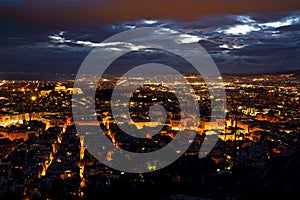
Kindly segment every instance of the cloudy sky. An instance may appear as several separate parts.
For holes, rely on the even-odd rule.
[[[221,72],[240,72],[244,73],[259,72],[268,72],[300,69],[300,0],[255,0],[251,1],[237,0],[220,1],[216,0],[143,0],[23,0],[0,0],[0,72],[34,72],[57,73],[76,73],[85,56],[95,47],[99,46],[103,40],[119,32],[140,27],[160,27],[177,31],[185,35],[187,41],[198,41],[211,55]]]

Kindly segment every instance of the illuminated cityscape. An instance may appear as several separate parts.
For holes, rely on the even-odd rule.
[[[239,187],[239,182],[244,181],[250,173],[258,173],[270,162],[275,162],[292,156],[299,151],[300,110],[299,79],[296,74],[283,74],[249,75],[242,76],[230,75],[224,76],[227,98],[226,121],[210,120],[210,98],[203,80],[196,76],[185,76],[186,80],[192,85],[196,92],[201,114],[199,126],[194,128],[198,133],[187,152],[173,164],[161,170],[152,173],[140,174],[131,174],[111,169],[98,161],[85,149],[84,138],[76,131],[72,117],[71,99],[73,92],[81,93],[83,92],[73,87],[73,81],[35,81],[5,80],[1,81],[0,96],[1,100],[0,131],[1,136],[0,179],[0,194],[5,198],[25,199],[30,198],[34,195],[40,195],[46,199],[91,199],[98,196],[105,198],[111,197],[118,198],[124,194],[135,193],[133,199],[139,199],[143,197],[147,199],[180,198],[177,194],[207,198],[234,198],[240,195],[250,195]],[[184,128],[180,124],[180,108],[176,106],[176,100],[169,89],[163,86],[163,82],[157,83],[150,82],[135,90],[130,102],[132,117],[134,124],[129,124],[128,118],[123,120],[133,129],[140,129],[145,126],[155,126],[163,124],[163,128],[157,135],[149,136],[142,140],[135,139],[118,129],[109,109],[111,89],[118,77],[103,79],[99,84],[96,97],[96,107],[100,126],[116,147],[143,153],[156,150],[168,144],[176,134],[177,130]],[[205,137],[214,134],[213,130],[221,131],[218,142],[210,153],[203,159],[198,159],[198,152]],[[150,122],[146,107],[154,103],[160,104],[166,107],[168,117],[166,121]],[[139,78],[122,82],[122,87],[134,87],[142,82]],[[81,121],[88,126],[96,126],[90,123],[89,116],[85,116],[86,120]],[[156,170],[155,164],[148,165],[150,170]],[[291,195],[296,193],[296,187],[291,189]],[[113,155],[109,155],[106,159],[113,159]],[[266,188],[258,185],[257,190]],[[173,185],[167,189],[165,185]],[[250,187],[249,185],[245,184],[244,188]],[[176,84],[176,77],[172,81]],[[201,178],[195,179],[196,175]]]
[[[237,200],[270,199],[299,200],[300,186],[300,0],[254,0],[250,1],[232,0],[228,1],[166,0],[0,0],[0,200],[196,200]]]

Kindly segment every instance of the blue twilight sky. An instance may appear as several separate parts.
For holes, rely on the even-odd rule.
[[[185,35],[186,41],[198,41],[211,55],[221,72],[237,73],[270,72],[300,69],[300,0],[280,0],[275,2],[270,0],[239,1],[235,0],[222,1],[214,0],[189,0],[183,1],[177,0],[153,1],[147,0],[143,1],[133,0],[84,0],[4,0],[0,0],[0,72],[30,72],[53,73],[76,73],[86,55],[103,40],[119,32],[140,27],[160,27],[178,31]]]

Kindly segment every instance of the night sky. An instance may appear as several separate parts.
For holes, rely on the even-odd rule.
[[[0,0],[0,72],[75,73],[87,54],[103,40],[119,32],[140,27],[160,27],[178,31],[189,36],[192,41],[198,41],[211,55],[221,72],[237,73],[270,72],[300,69],[300,0],[281,0],[277,1],[265,0],[242,1],[238,0],[219,1],[215,0],[166,0],[162,1],[146,0],[114,0],[110,1],[104,0],[23,0]]]

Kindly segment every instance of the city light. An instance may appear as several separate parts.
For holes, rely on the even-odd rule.
[[[227,117],[226,121],[216,118],[209,120],[209,112],[204,112],[209,105],[209,96],[199,79],[186,77],[197,89],[198,99],[202,114],[197,128],[189,125],[196,120],[193,116],[181,124],[180,116],[182,115],[174,103],[170,91],[156,83],[148,87],[138,89],[126,106],[130,106],[133,110],[130,117],[136,120],[131,122],[126,115],[121,115],[122,121],[116,121],[106,108],[111,102],[103,95],[104,99],[98,98],[96,104],[101,105],[98,109],[99,121],[90,122],[91,116],[81,116],[82,120],[80,124],[88,126],[102,126],[105,134],[117,148],[146,153],[165,146],[170,141],[176,139],[178,131],[188,127],[199,132],[195,138],[188,141],[191,146],[188,151],[183,154],[182,159],[197,159],[203,136],[208,137],[218,136],[220,139],[214,149],[205,157],[216,165],[213,171],[206,176],[226,176],[231,177],[237,165],[241,163],[246,167],[259,168],[264,163],[274,158],[291,154],[299,146],[296,129],[299,128],[298,118],[299,96],[294,92],[299,90],[296,86],[300,82],[292,76],[278,76],[266,75],[268,77],[251,77],[225,76],[228,102],[226,113]],[[5,167],[3,173],[12,170],[21,170],[30,182],[42,179],[52,181],[55,177],[67,182],[70,178],[78,181],[77,191],[70,194],[82,198],[86,195],[85,188],[95,184],[93,177],[108,177],[104,182],[105,187],[112,187],[112,180],[126,177],[131,184],[148,182],[147,176],[130,177],[130,173],[118,172],[102,165],[90,155],[85,146],[85,137],[93,136],[94,132],[87,132],[85,136],[80,136],[74,125],[71,113],[71,92],[72,82],[60,82],[59,87],[54,81],[51,89],[41,96],[41,90],[30,92],[22,86],[23,82],[13,81],[7,81],[4,83],[11,86],[9,92],[2,96],[0,100],[4,102],[0,119],[0,142],[5,140],[5,145],[1,145],[1,160],[0,167]],[[141,140],[131,137],[116,128],[117,123],[141,130],[146,127],[155,128],[163,123],[164,127],[155,135],[148,134]],[[173,108],[172,112],[168,110],[168,118],[162,122],[149,122],[150,118],[147,108],[149,102],[154,102],[160,104],[166,104],[165,109]],[[145,164],[149,171],[156,171],[160,162],[150,162]],[[100,89],[106,91],[112,88],[111,79],[104,80],[107,85],[101,85]],[[6,165],[4,161],[13,161],[17,158],[22,158],[19,165]],[[104,157],[109,161],[115,159],[114,151],[109,151]],[[43,84],[43,81],[27,83],[26,88],[37,88],[35,84]],[[124,86],[140,85],[141,79],[133,78],[135,84],[127,85],[128,81],[123,82]],[[178,183],[183,182],[167,172],[166,176]],[[32,105],[37,102],[41,105],[33,112]],[[175,165],[181,168],[184,162],[180,159]],[[162,92],[164,98],[152,95]],[[83,97],[81,101],[87,105],[88,99]],[[29,188],[29,184],[24,184],[24,189]],[[176,154],[183,153],[179,150],[175,150]],[[124,107],[123,103],[115,106]],[[58,105],[65,105],[64,110]],[[160,171],[156,172],[162,176]]]
[[[37,97],[36,96],[32,96],[31,99],[32,101],[36,101],[37,99]]]

